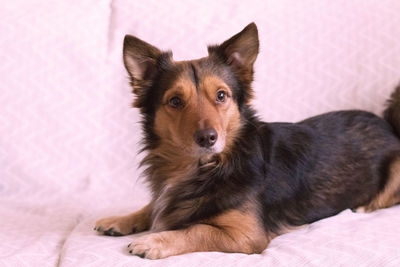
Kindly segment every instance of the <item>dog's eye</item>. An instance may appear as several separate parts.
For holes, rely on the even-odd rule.
[[[172,97],[168,102],[169,106],[171,106],[173,108],[180,108],[183,104],[182,100],[179,97],[175,96],[176,97]]]
[[[227,95],[227,93],[225,91],[221,90],[217,92],[216,99],[219,102],[225,102]]]

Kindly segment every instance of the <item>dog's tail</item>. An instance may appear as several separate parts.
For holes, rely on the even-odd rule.
[[[387,106],[385,110],[384,111],[384,116],[385,120],[389,122],[392,126],[397,135],[400,137],[400,83],[395,89],[390,98],[387,102]]]

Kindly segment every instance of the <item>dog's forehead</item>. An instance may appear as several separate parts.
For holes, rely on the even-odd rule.
[[[182,77],[189,78],[195,83],[201,78],[207,74],[211,74],[213,69],[211,65],[212,63],[208,61],[206,57],[205,59],[192,60],[188,61],[179,61],[175,62],[175,64],[180,73]]]
[[[185,87],[189,90],[196,90],[198,91],[207,89],[207,87],[212,86],[216,84],[225,84],[225,80],[227,75],[224,75],[224,69],[220,67],[211,61],[207,58],[200,59],[187,61],[178,61],[174,62],[175,68],[174,72],[176,73],[175,77],[175,81],[172,83],[173,87]]]

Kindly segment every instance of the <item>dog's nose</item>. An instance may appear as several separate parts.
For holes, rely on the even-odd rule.
[[[208,148],[212,146],[216,143],[218,136],[218,135],[215,129],[213,128],[206,128],[208,129],[200,130],[196,131],[194,135],[194,139],[197,144],[201,147],[205,147]]]

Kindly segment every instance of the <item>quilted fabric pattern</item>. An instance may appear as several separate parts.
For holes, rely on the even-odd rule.
[[[400,80],[400,2],[394,0],[282,1],[174,1],[84,0],[79,2],[38,0],[33,2],[14,0],[0,5],[0,165],[0,266],[219,266],[223,265],[242,266],[301,266],[399,266],[400,244],[399,206],[369,214],[356,214],[348,211],[277,238],[262,255],[251,255],[215,253],[195,253],[154,262],[127,255],[124,248],[133,237],[110,238],[96,235],[92,229],[95,220],[104,216],[131,212],[145,204],[149,196],[137,169],[141,156],[138,152],[140,138],[139,115],[130,105],[132,99],[121,57],[122,40],[126,33],[133,34],[165,50],[172,49],[176,61],[206,56],[206,45],[220,43],[239,31],[251,21],[256,21],[260,32],[261,50],[256,66],[254,103],[261,117],[269,121],[295,121],[330,110],[356,108],[380,113],[390,92]]]
[[[227,266],[361,266],[396,266],[400,265],[398,241],[400,222],[396,219],[400,211],[400,206],[385,210],[381,210],[371,214],[357,214],[347,210],[336,216],[317,222],[302,229],[280,236],[272,241],[267,249],[260,255],[228,254],[218,252],[200,253],[193,253],[182,256],[176,256],[160,260],[149,260],[133,257],[125,252],[125,244],[131,243],[132,237],[125,237],[117,238],[92,235],[89,230],[92,222],[88,220],[84,221],[75,229],[65,245],[65,249],[69,252],[63,257],[63,266],[89,265],[94,266],[169,266],[208,266],[212,267]]]
[[[78,5],[71,5],[67,0],[49,5],[49,1],[13,1],[0,7],[1,57],[0,74],[1,79],[0,100],[0,226],[0,266],[54,266],[59,261],[62,245],[69,233],[84,216],[96,209],[106,209],[118,198],[122,205],[135,197],[146,195],[146,191],[142,189],[139,195],[135,189],[137,174],[137,143],[139,139],[137,132],[137,117],[134,110],[130,108],[130,95],[126,87],[118,88],[109,83],[111,71],[107,65],[108,33],[110,10],[109,1],[80,1]],[[119,76],[123,79],[124,75],[121,70]]]

